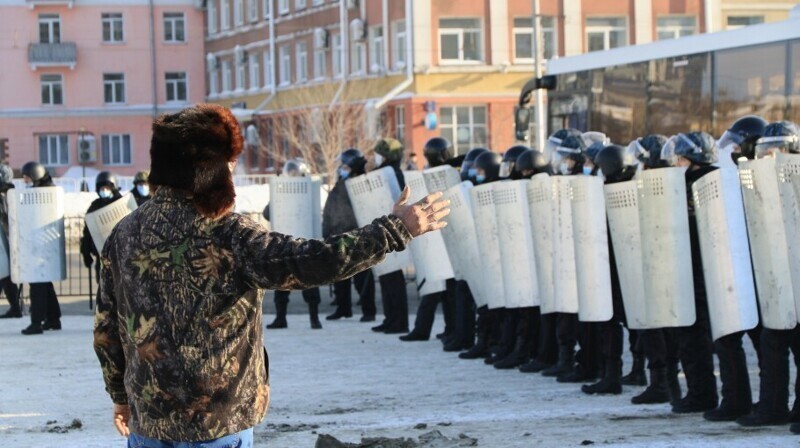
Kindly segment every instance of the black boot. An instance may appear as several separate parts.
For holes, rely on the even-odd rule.
[[[529,360],[529,351],[528,344],[524,337],[517,337],[517,339],[513,351],[503,358],[494,363],[494,367],[498,369],[509,369],[516,368]]]
[[[474,346],[465,352],[460,353],[459,356],[460,359],[474,359],[485,358],[490,355],[487,343],[486,336],[483,334],[478,334],[477,341]]]
[[[607,360],[605,366],[605,374],[603,380],[591,385],[583,385],[581,389],[585,394],[612,394],[616,395],[622,393],[621,372],[622,362],[618,360]]]
[[[746,416],[738,418],[736,421],[739,425],[747,427],[772,426],[783,425],[788,422],[788,415],[785,414],[781,415],[772,415],[756,411]]]
[[[704,412],[716,409],[717,405],[717,398],[707,394],[702,396],[688,395],[672,405],[672,412],[680,414]]]
[[[666,369],[666,377],[668,389],[669,389],[670,401],[672,404],[676,403],[681,399],[682,395],[681,385],[678,376],[680,370],[677,364],[668,365]]]
[[[647,386],[647,379],[645,373],[645,363],[644,356],[640,355],[634,355],[631,371],[628,375],[623,376],[621,380],[621,385],[642,386]]]
[[[427,341],[429,340],[429,336],[424,335],[416,331],[416,329],[405,335],[398,337],[402,341]]]
[[[332,314],[327,316],[326,320],[334,321],[332,320],[338,320],[342,318],[351,318],[352,316],[352,312],[345,312],[338,309]]]
[[[31,324],[26,328],[20,331],[23,335],[27,335],[42,334],[44,330],[43,329],[41,325],[37,324]]]
[[[267,329],[283,329],[288,328],[286,317],[288,305],[288,301],[282,300],[275,300],[276,312],[276,317],[272,323],[266,326]]]
[[[670,390],[667,378],[667,368],[654,368],[650,370],[650,385],[639,395],[632,397],[631,402],[634,404],[657,404],[670,402]]]
[[[790,427],[790,431],[795,434],[800,434],[800,423],[793,423]]]
[[[749,415],[751,410],[749,407],[746,409],[736,409],[729,405],[723,400],[722,404],[718,408],[705,412],[703,416],[705,420],[715,422],[723,422],[734,421],[742,417]]]
[[[562,374],[557,377],[557,382],[562,383],[587,383],[595,381],[598,376],[598,372],[588,370],[582,365],[579,364],[570,371]]]
[[[45,320],[42,326],[43,330],[60,330],[62,329],[60,319],[56,319],[52,320],[48,319],[46,320]]]
[[[552,367],[552,364],[546,364],[541,362],[534,358],[519,367],[520,372],[527,373],[537,373],[541,371]]]
[[[18,308],[10,308],[7,312],[1,315],[0,314],[0,318],[20,318],[22,317],[22,313],[20,309]]]
[[[318,315],[318,304],[314,303],[308,303],[309,311],[310,325],[312,329],[323,329]]]
[[[463,350],[469,350],[475,344],[470,344],[461,340],[458,340],[458,338],[454,338],[444,344],[443,349],[446,352],[459,352]]]
[[[564,374],[573,372],[575,367],[574,364],[574,350],[570,347],[563,347],[559,347],[558,362],[552,367],[542,370],[542,375],[546,377],[557,377]]]

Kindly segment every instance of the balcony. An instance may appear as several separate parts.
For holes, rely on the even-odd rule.
[[[33,9],[37,6],[42,6],[65,5],[71,9],[74,4],[74,0],[25,0],[26,4],[28,5],[29,9]]]
[[[31,69],[35,70],[40,67],[68,67],[73,70],[77,62],[77,48],[75,43],[69,43],[48,44],[34,43],[29,45],[28,58]]]

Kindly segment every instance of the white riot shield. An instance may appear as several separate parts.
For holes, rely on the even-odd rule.
[[[580,321],[589,322],[605,322],[613,318],[613,307],[605,205],[602,179],[594,176],[576,176],[571,179],[572,219],[579,305],[578,312]]]
[[[574,240],[570,185],[571,177],[567,176],[553,176],[552,180],[553,186],[553,211],[552,215],[553,253],[554,311],[564,313],[578,313],[579,302],[578,297],[577,276],[575,258]]]
[[[11,189],[8,193],[10,240],[11,277],[14,283],[38,283],[62,281],[66,278],[65,232],[64,221],[64,192],[62,187],[38,187],[30,189]]]
[[[504,283],[505,308],[511,308],[532,307],[541,305],[537,280],[533,238],[530,223],[530,214],[527,196],[527,180],[501,182],[494,185],[494,200],[498,229],[498,234]]]
[[[727,335],[754,328],[758,323],[758,314],[752,268],[741,193],[735,168],[725,167],[707,174],[693,184],[693,194],[707,295],[712,335],[714,340]]]
[[[470,182],[464,182],[448,189],[444,192],[443,199],[450,201],[450,214],[447,218],[448,225],[441,230],[443,239],[454,270],[455,278],[459,280],[465,280],[469,284],[470,290],[478,307],[487,305],[488,301],[483,284],[482,264],[478,247],[476,230],[472,211],[470,190],[474,187]]]
[[[537,282],[541,301],[541,313],[546,314],[556,312],[556,305],[554,295],[553,244],[553,186],[551,177],[547,174],[542,173],[534,176],[528,183],[527,188],[531,228],[534,244],[534,250]]]
[[[321,234],[320,188],[321,184],[319,180],[311,177],[300,177],[276,176],[270,178],[270,222],[272,231],[305,239],[319,238]]]
[[[793,184],[793,176],[800,175],[800,154],[791,154],[777,153],[776,158],[776,167],[778,171],[780,197],[783,210],[784,224],[786,231],[788,256],[793,288],[795,292],[795,303],[797,315],[800,319],[800,230],[800,208]]]
[[[774,157],[755,160],[743,160],[739,162],[739,174],[743,197],[745,214],[762,320],[764,327],[775,330],[786,330],[794,328],[798,323],[787,245],[787,239],[780,197],[777,172]]]
[[[639,174],[638,184],[643,271],[647,309],[647,323],[649,327],[658,328],[689,326],[695,322],[694,291],[687,199],[684,168],[663,168],[644,171]]]
[[[400,190],[396,175],[391,167],[386,167],[361,176],[346,180],[346,188],[359,226],[365,226],[371,224],[373,220],[391,213],[394,203],[399,196]],[[373,273],[378,277],[403,269],[410,264],[409,250],[401,252],[393,252],[387,255],[383,262],[373,268]]]
[[[491,309],[501,308],[505,306],[505,297],[497,219],[495,208],[493,191],[495,184],[488,184],[474,187],[470,192],[472,208],[476,232],[481,265],[481,271],[484,294],[488,301],[487,305]]]
[[[417,287],[419,294],[423,296],[446,290],[446,281],[454,277],[454,273],[441,232],[436,231],[427,233],[412,240],[410,245],[412,258],[415,266]],[[422,171],[409,171],[404,173],[406,183],[410,189],[409,203],[414,203],[424,198],[428,193]]]
[[[442,192],[460,183],[461,181],[459,172],[454,167],[447,165],[437,167],[428,169],[423,172],[425,182],[427,189],[430,193]]]
[[[137,209],[137,204],[135,198],[132,194],[126,194],[125,196],[102,208],[86,214],[85,218],[86,224],[95,246],[100,253],[105,245],[106,240],[119,221]]]
[[[637,180],[604,185],[606,208],[614,252],[628,328],[633,330],[655,328],[647,325],[647,315],[645,291],[642,269],[642,252],[639,213]]]

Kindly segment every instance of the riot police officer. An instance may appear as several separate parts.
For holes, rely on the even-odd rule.
[[[328,196],[323,210],[322,233],[323,238],[357,229],[358,227],[345,184],[345,180],[365,174],[365,168],[367,161],[363,153],[359,149],[351,148],[342,152],[338,158],[340,165],[337,170],[337,181]],[[354,284],[361,301],[362,315],[361,322],[371,322],[375,320],[376,309],[375,304],[375,288],[371,269],[355,275],[353,278],[334,283],[334,291],[336,306],[336,311],[325,318],[329,320],[335,320],[352,317],[352,284]]]
[[[151,194],[148,181],[149,177],[149,171],[145,170],[144,171],[140,171],[135,174],[133,182],[134,186],[131,192],[135,199],[138,206],[140,206],[145,202],[151,198]]]
[[[461,165],[461,177],[462,181],[466,181],[475,182],[475,178],[476,170],[473,166],[477,157],[484,153],[490,151],[485,148],[473,148],[466,154],[464,159]]]
[[[499,178],[503,180],[507,179],[514,180],[518,180],[522,178],[521,174],[517,168],[516,163],[518,157],[524,152],[531,149],[524,145],[514,145],[506,150],[503,156],[499,173]]]
[[[122,197],[119,191],[119,184],[115,175],[108,171],[102,171],[96,176],[95,183],[95,190],[98,198],[93,201],[86,212],[88,214],[98,210],[114,202]],[[99,251],[103,249],[95,246],[87,225],[84,225],[83,233],[80,242],[80,250],[85,266],[91,270],[93,265],[95,266],[95,275],[98,282],[100,277],[100,263],[94,263],[95,258],[99,260]]]
[[[12,182],[13,176],[13,172],[10,166],[4,164],[0,166],[0,223],[3,233],[1,237],[5,239],[5,247],[9,248],[8,241],[9,233],[8,212],[7,191],[15,187]],[[0,318],[22,318],[22,312],[19,301],[20,289],[16,284],[12,282],[10,275],[0,279],[0,285],[9,303],[10,307]],[[7,252],[6,257],[10,256]]]

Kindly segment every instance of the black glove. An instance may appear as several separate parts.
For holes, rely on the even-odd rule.
[[[94,261],[91,255],[84,255],[83,258],[84,263],[85,267],[90,268],[92,267]]]

